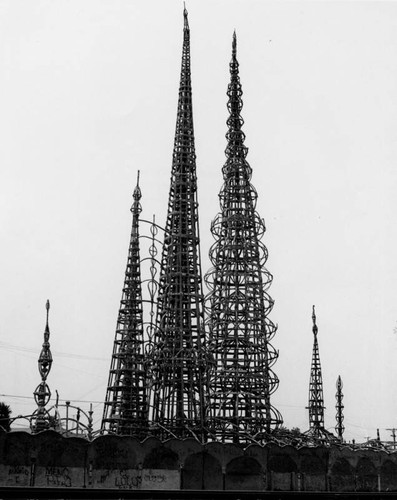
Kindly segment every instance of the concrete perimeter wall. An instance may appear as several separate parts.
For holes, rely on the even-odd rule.
[[[148,438],[142,443],[131,437],[101,436],[90,442],[82,438],[64,437],[53,431],[47,431],[34,435],[23,432],[0,433],[0,485],[18,487],[24,486],[43,487],[134,489],[149,490],[178,490],[183,489],[206,490],[309,491],[397,491],[397,454],[380,451],[363,451],[337,447],[295,448],[289,446],[281,447],[271,444],[265,446],[251,445],[244,449],[234,444],[209,443],[202,445],[193,440],[170,440],[163,443],[154,438]]]

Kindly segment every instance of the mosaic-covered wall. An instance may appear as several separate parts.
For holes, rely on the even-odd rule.
[[[26,486],[41,487],[94,488],[164,490],[192,489],[199,490],[229,490],[340,491],[397,491],[397,454],[380,451],[352,450],[348,448],[331,447],[301,448],[251,445],[244,449],[234,444],[209,443],[203,446],[194,440],[170,440],[163,443],[154,438],[149,438],[141,443],[133,438],[114,436],[101,436],[90,442],[82,438],[70,437],[66,438],[53,431],[48,431],[33,435],[23,432],[0,433],[0,486]]]

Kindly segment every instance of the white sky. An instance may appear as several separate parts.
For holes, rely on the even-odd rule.
[[[276,302],[271,318],[280,326],[273,343],[281,354],[274,368],[280,379],[280,387],[272,400],[288,425],[308,429],[307,403],[312,344],[311,307],[316,304],[326,409],[326,428],[335,427],[335,383],[339,373],[344,381],[346,438],[363,441],[380,429],[383,440],[390,436],[386,428],[397,426],[395,386],[397,374],[397,226],[393,223],[397,209],[397,2],[344,1],[188,0],[191,35],[192,77],[202,244],[203,271],[209,268],[210,222],[219,210],[218,199],[225,148],[227,87],[232,34],[236,28],[244,105],[243,113],[253,184],[259,193],[258,210],[267,223],[268,268],[275,278],[269,292]],[[50,325],[54,364],[48,379],[50,389],[88,409],[89,401],[99,402],[104,399],[128,247],[131,219],[130,208],[137,169],[141,170],[143,216],[150,219],[154,212],[160,225],[165,221],[177,100],[182,42],[183,3],[175,0],[1,0],[0,5],[0,229],[1,233],[0,354],[0,394],[30,397],[40,380],[36,362],[43,338],[46,298],[51,300]],[[32,399],[0,396],[12,406],[13,414],[30,413],[35,407]],[[101,404],[94,404],[96,422],[101,419]]]

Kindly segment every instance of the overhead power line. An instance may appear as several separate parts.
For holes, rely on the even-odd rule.
[[[58,357],[63,357],[75,359],[88,359],[98,361],[104,361],[108,362],[108,359],[106,358],[97,357],[71,353],[56,351],[52,353]],[[29,353],[33,353],[37,354],[37,348],[33,348],[15,345],[10,343],[0,341],[0,349],[11,351],[17,351]]]
[[[60,403],[61,402],[65,402],[70,401],[73,403],[85,403],[102,404],[103,402],[104,401],[86,400],[66,399],[59,398]],[[19,399],[29,399],[33,400],[32,396],[13,395],[7,394],[0,394],[0,397],[14,398]]]

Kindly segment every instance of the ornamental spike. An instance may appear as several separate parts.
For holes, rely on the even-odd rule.
[[[137,181],[136,186],[134,190],[133,195],[134,202],[137,201],[139,202],[140,198],[141,200],[142,195],[139,184],[140,176],[140,172],[138,169],[137,174]]]
[[[43,382],[45,382],[49,373],[50,372],[53,360],[52,357],[49,340],[50,335],[49,322],[49,315],[50,303],[47,299],[46,306],[46,324],[44,334],[44,342],[42,346],[42,349],[39,356],[38,362],[39,372],[41,376]]]
[[[189,30],[188,17],[188,10],[187,12],[185,1],[184,3],[184,8],[183,12],[184,18],[184,31]]]
[[[45,333],[48,333],[48,339],[49,337],[49,315],[50,303],[48,299],[46,302],[46,312],[47,310],[46,317],[46,322]]]
[[[140,202],[141,197],[142,199],[142,195],[141,190],[139,184],[140,175],[140,171],[138,169],[137,178],[137,183],[135,188],[133,192],[133,205],[132,205],[130,210],[134,217],[135,217],[133,226],[137,226],[138,224],[138,218],[141,212],[142,212],[142,208]]]
[[[314,335],[316,336],[318,332],[318,328],[316,322],[315,307],[313,304],[312,312],[312,316],[313,326],[312,330]]]

